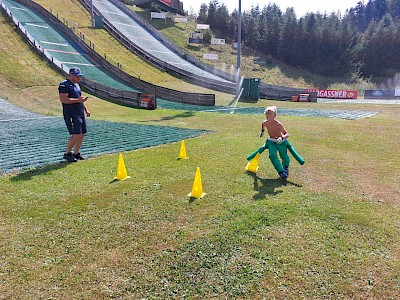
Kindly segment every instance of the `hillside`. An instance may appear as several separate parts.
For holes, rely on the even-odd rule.
[[[260,78],[262,82],[270,84],[302,88],[341,89],[356,89],[362,92],[365,89],[371,89],[376,87],[375,85],[357,77],[348,78],[344,77],[329,77],[311,73],[306,70],[292,67],[258,53],[252,49],[247,47],[243,47],[241,58],[241,75],[247,78]],[[134,6],[132,9],[151,24],[171,41],[177,45],[182,49],[202,61],[215,67],[230,73],[236,73],[237,63],[237,51],[231,44],[219,45],[212,45],[208,44],[200,45],[188,45],[187,40],[191,33],[196,31],[196,23],[194,19],[189,17],[189,23],[175,23],[170,19],[165,20],[155,19],[151,19],[149,10],[144,10]],[[219,55],[219,61],[202,59],[204,53],[211,53]],[[218,34],[214,37],[218,38]]]
[[[304,70],[293,68],[272,60],[270,65],[262,66],[254,62],[258,60],[266,61],[266,58],[245,47],[242,49],[241,66],[241,72],[242,76],[252,78],[261,78],[262,82],[293,87],[308,88],[312,87],[321,88],[337,88],[341,89],[346,88],[357,89],[361,91],[367,88],[371,88],[371,84],[362,81],[356,78],[343,78],[329,77],[313,74]],[[89,13],[80,4],[78,0],[75,0],[60,12],[56,10],[64,2],[61,0],[36,0],[37,3],[48,9],[52,9],[60,13],[67,19],[71,21],[78,22],[80,30],[90,39],[102,49],[107,49],[106,52],[118,61],[141,74],[141,79],[173,89],[176,81],[169,76],[164,76],[157,70],[147,64],[139,58],[133,55],[103,30],[94,30],[90,28],[91,23]],[[237,54],[231,45],[219,45],[200,47],[187,45],[187,38],[191,32],[195,30],[195,23],[192,19],[188,24],[180,23],[173,23],[170,19],[164,20],[150,19],[150,11],[134,7],[133,10],[145,19],[169,39],[187,52],[205,62],[228,72],[236,72],[237,58]],[[220,61],[203,60],[202,57],[204,53],[215,53],[219,55]],[[178,84],[183,91],[192,91],[194,87],[182,82]]]
[[[106,53],[107,57],[134,71],[134,74],[139,74],[142,80],[164,87],[187,92],[199,92],[216,94],[217,101],[231,101],[232,95],[229,95],[193,85],[170,75],[148,64],[125,48],[116,40],[108,34],[105,30],[93,29],[90,27],[91,23],[89,14],[81,5],[78,1],[74,1],[61,12],[56,9],[62,5],[63,1],[36,1],[37,3],[59,15],[62,20],[64,18],[70,22],[79,20],[78,28],[85,36],[86,42],[90,39],[95,46],[95,50],[101,54]],[[9,40],[19,35],[18,33],[8,21],[2,18],[4,20],[1,24],[1,26],[8,29],[1,30],[0,35],[4,43],[2,46],[5,51],[1,54],[5,56],[3,63],[2,73],[5,79],[9,79],[13,80],[12,71],[20,68],[14,64],[21,64],[21,68],[30,61],[35,61],[30,56],[34,56],[38,59],[37,55],[31,54],[26,60],[17,56],[18,52],[14,53],[9,57],[8,54],[16,43]],[[22,82],[15,85],[27,86],[31,86],[32,82],[25,82],[29,77],[21,77],[15,76],[15,79]],[[19,37],[20,43],[25,43],[26,51],[32,51],[23,39]],[[14,85],[11,82],[7,85]],[[45,81],[50,82],[50,80]]]

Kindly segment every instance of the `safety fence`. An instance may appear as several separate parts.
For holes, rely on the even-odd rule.
[[[176,102],[208,106],[215,106],[215,94],[193,93],[188,93],[166,88],[152,84],[130,75],[121,69],[120,63],[116,66],[111,63],[101,55],[92,49],[94,43],[89,42],[82,37],[74,33],[69,26],[74,27],[73,23],[45,9],[32,1],[24,0],[13,0],[25,5],[41,15],[46,19],[51,21],[62,33],[81,47],[96,64],[105,68],[112,74],[133,87],[147,94],[151,93],[156,96],[154,97]],[[82,86],[102,98],[110,100],[114,102],[135,107],[140,107],[140,92],[125,91],[98,83],[87,78],[83,78],[82,82]],[[64,74],[68,74],[69,68],[55,58],[37,42],[12,14],[2,1],[0,0],[2,8],[27,39],[32,46],[46,59],[53,64],[53,66]]]

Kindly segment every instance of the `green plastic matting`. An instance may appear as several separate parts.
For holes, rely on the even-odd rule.
[[[0,152],[4,154],[0,156],[0,173],[5,173],[15,170],[21,170],[33,167],[39,167],[49,164],[63,161],[62,157],[69,137],[64,121],[62,117],[44,117],[34,113],[15,106],[4,100],[0,99]],[[204,134],[209,131],[186,129],[175,127],[122,123],[99,121],[87,119],[88,131],[82,146],[82,153],[89,157],[109,153],[113,153],[132,150],[160,145],[175,142]]]
[[[48,164],[63,161],[62,157],[65,150],[66,143],[69,136],[64,121],[62,117],[51,117],[53,118],[26,119],[1,121],[2,130],[1,134],[0,151],[8,154],[0,157],[0,172],[6,172],[17,169],[24,169],[30,167],[39,167]],[[81,149],[82,153],[88,157],[109,153],[127,151],[175,142],[197,136],[208,131],[185,129],[174,127],[109,122],[92,120],[88,120],[88,131]]]
[[[29,8],[18,2],[10,0],[2,0],[14,16],[33,38],[40,47],[51,54],[54,58],[61,62],[69,68],[75,66],[80,68],[85,77],[95,82],[121,90],[138,92],[138,90],[130,86],[114,76],[104,68],[96,64],[78,44],[57,29],[52,23],[36,13]]]
[[[307,109],[300,109],[278,108],[279,115],[299,116],[310,117],[317,117],[336,118],[354,120],[370,117],[377,115],[380,112],[371,111],[349,110],[329,110]],[[214,112],[226,114],[259,114],[263,115],[265,108],[259,107],[229,107],[219,106],[209,107],[179,103],[176,103],[163,100],[158,100],[157,104],[159,108],[191,111]]]
[[[41,166],[62,161],[62,156],[65,150],[66,142],[69,136],[62,117],[45,117],[15,106],[4,100],[0,99],[0,151],[8,154],[0,156],[0,173],[8,172],[15,169],[22,169]],[[97,121],[88,119],[88,132],[81,150],[87,156],[92,156],[123,151],[127,151],[174,142],[207,133],[205,130],[195,130],[172,127],[98,121]],[[373,112],[331,110],[299,109],[282,109],[278,109],[280,115],[286,115],[316,117],[327,117],[349,119],[358,119],[377,114]],[[169,109],[220,113],[249,114],[263,114],[264,108],[244,108],[214,107],[210,108],[185,104],[181,104],[160,100],[158,103],[160,108]]]

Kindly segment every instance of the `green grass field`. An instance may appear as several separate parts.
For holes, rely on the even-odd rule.
[[[238,105],[259,106],[276,105],[280,108],[344,109],[380,111],[378,116],[359,120],[278,116],[291,135],[290,141],[307,162],[302,167],[292,160],[290,176],[286,184],[278,180],[265,152],[261,157],[257,174],[245,173],[246,157],[263,143],[258,137],[262,116],[177,111],[159,109],[152,111],[133,109],[112,104],[92,96],[87,104],[96,120],[161,125],[208,130],[212,133],[185,141],[188,160],[178,160],[180,142],[123,153],[129,179],[115,182],[118,154],[105,155],[74,164],[57,164],[0,177],[0,299],[397,299],[400,291],[400,155],[398,149],[400,141],[400,105],[296,103],[266,100]],[[22,107],[47,115],[61,115],[56,85],[62,78],[37,57],[0,15],[0,29],[2,41],[0,45],[0,97]],[[191,199],[186,195],[191,192],[196,166],[201,168],[202,186],[207,195],[201,199]],[[1,159],[7,159],[7,153],[2,153]],[[219,99],[220,104],[230,100]],[[41,149],[32,149],[32,155]]]

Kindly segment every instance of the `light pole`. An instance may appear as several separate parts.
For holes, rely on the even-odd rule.
[[[237,75],[240,79],[240,67],[241,49],[241,11],[241,0],[239,0],[238,15],[238,27],[237,42],[238,46],[237,55],[237,71],[238,73]]]
[[[237,64],[236,83],[236,98],[239,99],[241,95],[242,89],[241,90],[242,82],[240,73],[241,47],[241,14],[242,16],[241,9],[241,0],[239,0],[238,15],[238,22],[237,31],[238,29],[237,38]]]
[[[95,26],[94,18],[93,5],[93,0],[90,0],[91,6],[91,14],[92,28],[96,27]]]

